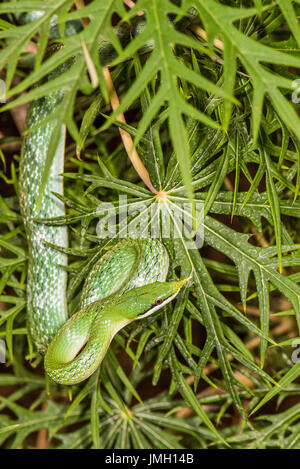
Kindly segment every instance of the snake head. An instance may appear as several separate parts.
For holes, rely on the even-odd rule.
[[[149,316],[167,304],[175,298],[183,286],[185,284],[189,281],[191,277],[179,281],[167,282],[156,282],[132,289],[122,296],[119,303],[118,308],[122,315],[130,320],[140,319]]]

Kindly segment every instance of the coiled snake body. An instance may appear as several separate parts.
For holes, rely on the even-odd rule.
[[[75,384],[89,377],[97,368],[101,362],[114,335],[122,328],[134,320],[144,317],[156,311],[174,298],[186,280],[175,282],[165,282],[168,270],[168,255],[160,241],[148,238],[144,239],[125,239],[111,249],[94,265],[85,282],[78,310],[68,319],[66,292],[67,274],[63,268],[67,263],[66,255],[44,243],[46,241],[64,248],[68,246],[67,229],[63,226],[53,226],[35,222],[35,218],[50,218],[65,215],[65,206],[53,193],[63,194],[63,180],[60,175],[63,171],[65,130],[62,129],[60,140],[51,167],[39,210],[37,210],[37,201],[48,148],[54,123],[40,124],[54,110],[61,98],[61,93],[57,92],[31,103],[27,118],[27,128],[38,126],[24,138],[22,149],[20,169],[20,205],[28,240],[28,256],[27,308],[30,332],[37,349],[45,355],[45,371],[54,381],[64,384]]]

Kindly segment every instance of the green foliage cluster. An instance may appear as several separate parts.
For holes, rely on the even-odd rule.
[[[39,365],[41,358],[35,352],[26,328],[26,280],[27,246],[18,203],[18,154],[8,163],[10,177],[4,169],[0,174],[3,181],[14,188],[15,195],[0,198],[0,336],[6,339],[9,368],[0,374],[0,389],[12,389],[5,398],[0,396],[0,443],[9,448],[32,446],[32,437],[46,427],[53,446],[61,448],[226,448],[300,448],[299,363],[292,362],[293,342],[299,335],[300,322],[299,249],[300,125],[297,103],[292,102],[293,85],[300,66],[299,0],[222,0],[137,0],[135,8],[128,10],[120,0],[92,0],[82,9],[76,10],[71,0],[1,2],[0,41],[0,69],[6,69],[7,96],[13,99],[2,107],[2,112],[56,91],[64,90],[62,101],[50,118],[59,130],[64,123],[70,135],[66,150],[65,191],[66,217],[40,222],[68,225],[70,234],[68,298],[71,312],[78,301],[82,282],[100,250],[108,248],[112,240],[99,239],[96,230],[101,202],[109,201],[118,207],[119,195],[127,195],[128,225],[138,224],[141,213],[133,211],[137,203],[145,204],[160,224],[164,224],[164,213],[170,215],[174,237],[163,239],[171,260],[169,278],[192,275],[193,284],[179,294],[174,304],[157,314],[120,332],[112,344],[100,370],[85,383],[72,387],[72,401],[68,402],[69,389],[51,384],[49,396],[44,377],[30,367]],[[204,249],[192,249],[175,214],[188,202],[204,204]],[[164,205],[140,181],[129,162],[118,136],[119,126],[130,133],[157,190],[168,192]],[[104,78],[98,58],[98,46],[100,38],[112,42],[116,54],[110,66],[114,83],[121,100],[120,109],[111,114]],[[145,12],[146,26],[125,45],[121,44],[113,23],[134,23],[141,11]],[[43,61],[53,20],[58,24],[63,46],[55,54]],[[71,37],[64,34],[66,22],[89,17],[89,26]],[[92,88],[84,43],[99,77],[99,88]],[[70,68],[51,80],[44,79],[70,58],[77,56]],[[41,10],[41,15],[29,23],[19,24],[15,16]],[[45,170],[45,179],[55,151],[57,138],[54,133]],[[37,52],[35,56],[23,48],[31,40],[37,43]],[[121,111],[128,111],[128,125],[115,120]],[[14,138],[2,137],[0,144],[9,143]],[[15,75],[21,78],[17,85],[11,86]],[[82,154],[82,160],[75,158],[75,152]],[[144,394],[150,386],[152,395]]]

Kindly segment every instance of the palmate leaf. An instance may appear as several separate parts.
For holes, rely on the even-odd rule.
[[[104,386],[107,387],[108,395],[101,392],[101,399],[98,404],[109,409],[108,415],[103,414],[99,407],[94,409],[100,416],[100,439],[102,447],[109,448],[109,447],[123,449],[129,448],[144,449],[152,448],[155,441],[155,447],[168,449],[177,448],[184,448],[180,442],[182,435],[191,435],[197,440],[201,440],[202,433],[206,434],[211,441],[219,440],[212,426],[212,431],[206,430],[197,418],[197,426],[193,426],[192,419],[181,419],[166,413],[173,409],[174,403],[179,407],[183,405],[183,401],[175,401],[167,394],[145,400],[141,403],[131,406],[132,395],[122,391],[115,379],[113,380],[103,372],[102,377]],[[93,429],[85,428],[85,433],[77,432],[77,439],[73,436],[67,437],[63,434],[57,434],[56,437],[62,440],[62,444],[59,448],[73,448],[80,447],[84,440],[85,447],[90,444],[93,434]],[[82,390],[71,405],[65,417],[70,417],[78,412],[80,402],[91,390],[95,392],[96,379],[92,376],[88,383]],[[135,388],[144,376],[141,362],[130,374],[129,378]],[[146,358],[144,365],[150,360]]]
[[[289,129],[294,132],[298,139],[300,138],[300,124],[299,117],[291,103],[281,91],[281,88],[292,90],[292,81],[282,76],[276,75],[265,64],[279,64],[288,67],[300,67],[300,61],[298,57],[279,51],[255,41],[244,34],[235,27],[233,22],[255,14],[253,9],[243,9],[233,8],[221,4],[215,0],[195,0],[194,4],[198,11],[206,29],[210,42],[216,37],[223,39],[225,50],[224,54],[231,63],[231,70],[235,72],[235,61],[238,57],[248,73],[253,85],[252,118],[254,141],[257,137],[261,118],[264,95],[267,94],[278,114]],[[281,1],[280,5],[293,26],[292,31],[297,30],[296,19],[292,11],[291,2]],[[232,75],[226,72],[224,77],[227,89],[231,88]],[[227,121],[230,116],[230,107],[225,109]],[[299,38],[299,32],[296,37]]]
[[[268,316],[269,312],[268,299],[268,295],[266,286],[271,277],[275,275],[277,282],[275,285],[278,289],[278,282],[283,282],[281,289],[284,291],[289,283],[291,289],[288,296],[297,305],[298,300],[297,285],[294,283],[290,284],[291,280],[287,279],[276,272],[276,259],[271,259],[275,252],[273,247],[263,253],[247,243],[248,236],[236,234],[232,236],[228,233],[228,238],[235,240],[235,249],[239,246],[248,246],[242,258],[237,258],[234,250],[224,250],[223,244],[221,250],[216,235],[222,231],[223,225],[219,224],[218,229],[212,230],[216,232],[213,241],[209,238],[212,246],[224,252],[236,262],[240,267],[239,271],[240,275],[241,295],[243,303],[246,303],[247,281],[250,272],[255,266],[255,272],[258,283],[261,287],[259,290],[260,296],[259,296],[262,314],[261,318],[263,335],[261,358],[263,362],[266,350],[266,338],[268,334]],[[244,202],[246,197],[246,193],[241,193],[236,195],[236,211],[237,215],[249,217],[259,228],[261,225],[261,217],[265,217],[268,221],[272,222],[271,211],[266,192],[262,194],[254,194],[248,203],[244,207]],[[219,213],[231,214],[232,200],[234,194],[226,193],[220,193],[213,202],[210,209],[212,212]],[[128,191],[127,186],[121,181],[117,182],[114,178],[108,177],[105,179],[95,176],[82,176],[87,181],[93,181],[93,187],[101,186],[112,187],[116,186],[122,191]],[[280,200],[282,212],[294,216],[299,217],[299,208],[297,202],[293,207],[289,206],[288,201]],[[169,195],[169,199],[172,204],[177,203],[177,196],[172,196],[172,191]],[[297,249],[297,246],[283,246],[284,252]],[[207,195],[203,193],[197,195],[196,199],[205,200]],[[132,184],[131,195],[137,195],[137,191],[134,190]],[[147,191],[145,191],[144,201],[151,202],[146,196]],[[257,259],[263,259],[257,269]],[[251,253],[251,261],[248,262],[247,258],[249,253]],[[291,259],[284,258],[285,266]],[[293,258],[292,261],[297,264],[297,259]],[[269,269],[267,278],[265,268]],[[165,354],[161,354],[161,362]],[[140,196],[143,194],[139,191]],[[174,330],[176,331],[178,324]],[[167,337],[172,337],[172,334]]]

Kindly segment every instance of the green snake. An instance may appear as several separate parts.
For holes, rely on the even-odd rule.
[[[68,248],[68,238],[66,226],[57,226],[39,223],[35,220],[62,216],[66,214],[64,204],[53,193],[63,195],[63,185],[64,151],[65,129],[61,129],[61,135],[38,211],[38,195],[46,160],[47,152],[54,126],[54,122],[42,123],[57,106],[64,91],[55,93],[31,103],[27,116],[27,128],[35,128],[24,137],[21,154],[19,191],[21,212],[25,226],[28,242],[27,310],[30,334],[39,352],[45,355],[44,364],[47,375],[54,381],[61,384],[70,385],[78,383],[89,377],[100,365],[113,338],[118,331],[133,321],[148,316],[164,306],[176,296],[187,279],[176,282],[166,282],[169,264],[167,251],[158,239],[145,238],[137,239],[125,239],[117,244],[95,263],[88,275],[83,287],[79,307],[69,319],[66,297],[67,275],[66,271],[67,257],[62,251],[49,246],[46,242],[64,248]],[[98,51],[105,53],[106,46],[102,44]],[[56,77],[53,72],[51,78]]]

